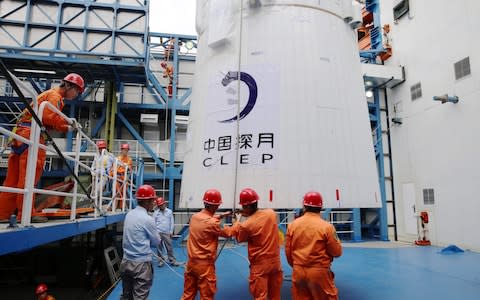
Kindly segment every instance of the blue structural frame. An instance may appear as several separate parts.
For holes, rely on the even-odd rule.
[[[140,82],[145,82],[145,70],[144,65],[148,50],[146,46],[142,49],[138,49],[138,42],[148,40],[148,23],[149,1],[137,1],[135,5],[125,5],[116,0],[111,3],[100,3],[93,0],[82,1],[72,0],[47,0],[39,1],[27,0],[0,14],[0,30],[6,34],[8,40],[0,48],[0,58],[4,58],[9,69],[38,69],[56,72],[55,78],[60,74],[65,75],[70,72],[76,72],[82,74],[89,82],[95,79],[116,80]],[[139,29],[137,23],[144,21],[143,28]],[[56,9],[55,15],[51,17],[51,9]],[[121,42],[123,47],[119,47],[117,42]],[[96,34],[97,38],[92,38],[92,34]],[[24,32],[20,37],[19,31]]]
[[[380,53],[385,51],[382,40],[382,28],[380,20],[380,0],[365,0],[365,9],[373,14],[373,26],[370,30],[370,39],[371,39],[370,43],[371,47],[370,50],[360,51],[360,57],[367,59],[367,61],[371,63],[375,63],[377,57]]]
[[[374,146],[375,154],[376,158],[379,181],[380,194],[382,203],[382,207],[377,210],[378,218],[379,222],[379,229],[380,239],[386,241],[388,240],[388,232],[387,209],[387,201],[385,181],[385,174],[384,170],[385,166],[384,158],[383,139],[383,132],[381,124],[380,96],[378,89],[373,90],[374,100],[373,104],[369,104],[369,111],[374,112],[370,114],[372,127],[375,129],[375,133],[376,139]]]
[[[374,145],[379,179],[379,184],[381,197],[382,207],[377,210],[377,216],[374,220],[373,224],[366,224],[370,227],[376,227],[377,220],[380,240],[387,241],[388,239],[387,201],[384,169],[385,165],[384,157],[383,140],[382,142],[383,132],[381,122],[380,95],[378,87],[373,89],[374,102],[369,104],[370,121],[375,131],[375,135],[377,139]],[[373,27],[370,31],[371,45],[371,49],[367,51],[361,51],[360,56],[367,59],[369,63],[376,63],[377,56],[385,50],[383,46],[382,35],[382,28],[380,18],[380,0],[365,0],[365,9],[373,14]]]
[[[192,41],[196,44],[197,38],[193,36],[162,33],[148,33],[147,24],[144,31],[129,32],[121,28],[109,30],[90,28],[76,28],[60,22],[61,12],[58,13],[56,24],[36,24],[27,20],[20,22],[7,20],[6,15],[0,16],[0,27],[4,25],[23,26],[26,32],[29,28],[51,29],[55,35],[55,49],[35,49],[36,44],[28,44],[26,36],[13,47],[0,47],[0,58],[7,58],[11,69],[17,68],[16,63],[21,62],[31,69],[37,67],[35,61],[40,61],[57,72],[56,78],[62,73],[82,70],[91,83],[95,80],[105,80],[114,81],[121,90],[124,83],[145,83],[148,90],[157,92],[160,96],[155,104],[142,104],[126,103],[122,92],[120,95],[117,118],[146,150],[162,171],[157,174],[140,172],[137,176],[141,177],[139,182],[148,181],[167,180],[169,192],[168,198],[170,208],[174,208],[174,182],[182,178],[183,165],[175,167],[175,145],[176,141],[175,118],[178,112],[189,112],[190,104],[183,105],[184,101],[192,94],[190,88],[179,97],[178,88],[179,67],[181,60],[194,61],[196,56],[180,54],[179,42]],[[130,123],[122,112],[129,109],[144,110],[167,110],[170,118],[169,159],[166,165],[156,156],[154,151],[144,142],[141,136]],[[142,37],[149,42],[144,52],[128,57],[114,53],[114,43],[108,53],[96,53],[95,48],[87,49],[85,38],[89,31],[96,32],[104,32],[114,39],[117,34],[123,34]],[[170,62],[174,68],[171,98],[149,68],[150,58],[165,59],[164,54],[151,52],[154,47],[168,47],[172,39],[174,42]],[[374,14],[374,27],[371,33],[372,50],[360,52],[361,57],[366,58],[373,64],[378,54],[383,51],[380,19],[379,0],[366,0],[366,9]],[[379,180],[383,207],[378,210],[380,239],[388,241],[388,232],[384,166],[382,144],[380,140],[375,147],[379,174]],[[115,11],[119,10],[137,12],[140,16],[145,15],[148,24],[148,0],[144,6],[136,7],[121,5],[116,1],[112,4],[102,4],[91,1],[55,0],[41,2],[50,2],[60,6],[70,5],[82,7],[87,10],[93,7]],[[67,51],[59,48],[60,33],[67,30],[81,30],[84,38],[81,48],[76,51]],[[70,224],[64,237],[80,234],[89,230],[95,230],[99,226],[107,226],[107,221],[92,220],[90,225],[78,225]],[[380,113],[379,94],[377,89],[374,93],[374,103],[370,105],[371,122],[376,124],[377,135],[381,140],[382,133]],[[362,218],[361,209],[352,208],[352,241],[362,241]],[[56,229],[38,229],[31,228],[15,232],[28,240],[36,234],[51,235],[52,240],[61,238]],[[75,100],[70,102],[69,115],[74,116],[76,109],[85,105],[103,105]],[[7,246],[9,252],[23,250],[40,244],[40,242],[25,242],[20,245]],[[107,119],[105,106],[100,119],[92,133],[96,137]],[[33,80],[29,80],[35,90],[48,89],[51,83],[48,79],[43,87]],[[25,4],[29,12],[34,4],[34,1],[28,0]],[[150,41],[151,38],[159,38],[161,42],[157,44]],[[4,100],[13,101],[12,97],[0,97],[0,101]],[[31,54],[45,52],[52,53],[47,56]],[[62,175],[65,173],[53,171],[53,175]],[[89,58],[76,56],[90,54]],[[37,78],[38,74],[31,74],[32,78]],[[106,54],[110,59],[103,59]],[[15,10],[6,14],[14,14]],[[71,141],[67,146],[71,149]],[[4,238],[0,234],[0,241]]]
[[[72,222],[58,224],[39,227],[32,226],[3,232],[0,233],[0,255],[27,250],[37,246],[70,237],[75,236],[92,231],[103,228],[109,225],[123,221],[125,217],[126,213],[119,213],[100,217],[101,218],[79,220]]]
[[[135,107],[141,109],[151,109],[168,110],[170,118],[169,157],[167,166],[160,166],[161,162],[157,162],[158,158],[152,156],[163,172],[160,174],[144,174],[144,180],[159,180],[163,179],[168,180],[168,191],[174,191],[175,180],[181,180],[182,174],[183,166],[175,166],[175,160],[176,128],[175,122],[177,111],[189,111],[190,104],[182,104],[191,94],[191,88],[186,91],[183,95],[179,97],[178,88],[179,65],[181,60],[192,61],[196,60],[194,56],[181,55],[180,52],[179,42],[190,41],[196,42],[197,38],[195,36],[171,34],[159,33],[150,33],[150,37],[160,39],[161,43],[150,43],[150,49],[162,46],[165,50],[173,40],[173,50],[171,63],[173,66],[172,95],[170,98],[164,88],[154,76],[152,72],[147,68],[147,77],[153,88],[160,94],[165,104],[122,104],[122,107]],[[175,201],[173,192],[168,192],[169,207],[173,210]],[[159,54],[157,59],[165,59],[164,54]]]
[[[375,210],[377,215],[370,224],[362,224],[362,210],[372,211],[370,209],[352,208],[351,230],[353,231],[351,237],[352,241],[360,241],[364,238],[362,235],[362,229],[368,229],[366,238],[370,239],[375,238],[378,230],[378,236],[380,240],[387,241],[388,237],[387,202],[384,168],[385,164],[383,152],[381,117],[379,87],[372,89],[374,96],[374,103],[368,103],[370,121],[375,133],[377,140],[374,147],[378,172],[380,195],[382,204],[381,208]],[[359,52],[363,62],[370,63],[376,63],[378,55],[385,51],[382,39],[382,28],[380,18],[380,0],[365,0],[365,9],[373,14],[373,26],[370,30],[370,40],[371,49]]]
[[[143,83],[147,80],[145,64],[149,50],[145,41],[148,41],[148,0],[137,2],[131,5],[125,5],[116,0],[111,3],[99,3],[93,0],[82,1],[72,0],[45,0],[39,1],[27,0],[5,8],[10,11],[3,10],[0,16],[0,31],[4,32],[8,41],[0,45],[0,58],[15,75],[28,78],[34,90],[38,92],[51,88],[51,78],[59,79],[71,72],[80,73],[88,83],[86,91],[78,100],[66,101],[65,113],[74,118],[78,107],[104,105],[104,104],[80,101],[91,91],[88,86],[98,80],[129,83]],[[37,246],[103,228],[109,225],[123,221],[126,213],[114,213],[102,217],[78,219],[74,222],[64,222],[0,231],[0,255],[27,250]],[[81,33],[81,38],[69,39],[75,50],[64,48],[61,42],[62,37],[68,36],[69,32]],[[104,109],[97,125],[92,132],[95,137],[106,121],[106,110]],[[44,173],[45,177],[64,177],[68,175],[64,169]],[[88,33],[102,34],[104,38],[93,44],[87,42]],[[18,101],[17,97],[1,96],[0,101],[8,103]],[[96,14],[97,18],[101,28],[89,22],[88,16]],[[141,50],[129,41],[141,41],[146,45]],[[136,176],[143,181],[143,163],[140,161],[140,171]],[[67,135],[67,151],[72,149],[71,135]],[[102,51],[99,46],[107,40],[112,42]],[[95,10],[106,12],[110,16],[106,18],[97,14]],[[34,20],[32,13],[42,16],[42,21]],[[137,27],[135,23],[144,19],[144,26]],[[47,71],[40,75],[30,70],[40,70]],[[123,43],[123,48],[116,47],[119,40]],[[64,14],[66,10],[72,13],[72,8],[78,13]],[[55,15],[51,17],[51,8],[55,8]],[[119,13],[130,17],[117,17]],[[72,23],[74,19],[79,22],[76,26]],[[22,72],[14,69],[27,69]],[[39,77],[46,80],[38,81]],[[47,39],[50,43],[44,44]]]

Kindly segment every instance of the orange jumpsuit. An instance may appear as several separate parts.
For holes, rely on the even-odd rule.
[[[193,300],[199,290],[201,300],[205,300],[214,299],[214,295],[216,291],[216,285],[215,262],[217,253],[218,241],[218,236],[226,237],[230,236],[229,232],[220,228],[220,219],[204,209],[193,215],[190,222],[189,235],[187,243],[188,260],[184,275],[184,291],[181,300]]]
[[[277,221],[275,212],[271,209],[258,210],[245,221],[235,223],[232,228],[232,233],[236,238],[238,242],[248,242],[248,255],[250,263],[250,275],[249,282],[250,292],[255,299],[264,299],[279,300],[283,278],[280,259],[280,246]]]
[[[170,81],[170,83],[172,83],[173,77],[173,66],[168,64],[164,67],[163,77],[166,78],[168,77]]]
[[[330,268],[334,257],[339,257],[342,253],[342,247],[333,225],[321,219],[318,213],[306,212],[303,216],[298,218],[288,226],[286,238],[285,250],[288,263],[293,267],[292,282],[292,293],[293,299],[338,300],[338,291],[334,283],[334,275]]]
[[[116,158],[118,159],[124,164],[128,165],[129,168],[129,172],[132,172],[133,165],[132,160],[128,155],[120,155]],[[118,176],[119,175],[124,175],[125,173],[125,168],[123,165],[119,165],[117,169]]]
[[[164,67],[163,77],[166,78],[168,77],[169,79],[169,84],[167,88],[168,92],[168,96],[171,97],[173,92],[173,75],[174,69],[173,71],[173,66],[169,64],[164,65],[166,66],[162,65],[163,69]]]
[[[8,171],[3,186],[20,188],[24,188],[25,183],[26,169],[28,154],[28,145],[14,139],[10,144],[12,149],[8,162]],[[17,218],[20,219],[22,214],[23,198],[23,194],[9,193],[3,191],[0,195],[0,219],[7,219],[18,208],[18,213]],[[54,129],[58,131],[64,132],[68,131],[68,125],[67,121],[50,109],[46,108],[43,115],[42,122],[47,129]],[[53,88],[40,94],[37,98],[39,106],[43,101],[48,101],[61,110],[64,108],[62,89],[58,88]],[[30,130],[32,119],[31,115],[26,108],[20,117],[14,130],[15,133],[27,139],[30,139]],[[39,148],[38,152],[34,184],[36,185],[41,177],[46,156],[45,150]],[[40,143],[44,144],[44,139],[41,135]],[[32,215],[35,213],[34,205],[32,205]]]
[[[125,179],[125,175],[126,171],[124,166],[122,165],[118,165],[117,170],[117,178],[125,182],[122,182],[117,180],[116,187],[116,194],[121,196],[117,203],[117,208],[122,208],[123,201],[124,197],[123,190],[123,186],[129,178],[126,178]],[[128,177],[129,177],[131,173],[133,170],[133,166],[132,159],[127,155],[120,154],[117,158],[119,160],[124,164],[128,165]],[[127,188],[128,190],[128,185]]]

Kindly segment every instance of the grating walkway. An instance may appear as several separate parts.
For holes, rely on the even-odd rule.
[[[415,300],[434,299],[439,300],[446,299],[478,300],[480,296],[480,254],[468,251],[456,254],[440,254],[440,248],[434,247],[411,247],[405,244],[382,242],[375,243],[363,243],[349,244],[345,244],[343,256],[334,261],[333,267],[341,300]],[[248,263],[246,259],[247,251],[245,246],[226,245],[217,262],[217,293],[215,299],[242,300],[251,298],[248,291]],[[174,267],[175,272],[165,267],[160,268],[155,266],[154,282],[149,299],[180,299],[183,289],[183,267]],[[282,289],[282,299],[291,299],[290,293],[291,281],[285,280]],[[177,260],[185,260],[186,248],[175,248]],[[282,260],[286,277],[291,278],[291,269],[286,262],[282,248]],[[121,283],[114,290],[108,299],[119,299],[121,294]]]

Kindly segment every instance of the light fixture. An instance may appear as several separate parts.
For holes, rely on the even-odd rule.
[[[151,114],[141,113],[140,120],[141,123],[154,124],[158,124],[158,114]]]
[[[371,90],[367,90],[365,93],[365,94],[367,98],[371,98],[373,96],[373,92]]]
[[[441,101],[442,105],[443,104],[447,102],[451,102],[455,104],[458,103],[459,99],[458,96],[450,96],[447,94],[439,96],[433,96],[433,100],[436,101]]]
[[[175,118],[175,123],[177,124],[184,125],[188,125],[189,117],[190,116],[176,115]]]
[[[194,42],[190,40],[188,41],[186,41],[184,45],[187,50],[192,50],[195,46]]]
[[[14,69],[14,71],[24,73],[29,73],[46,74],[56,74],[56,72],[54,71],[47,70],[43,70],[25,69]]]
[[[395,117],[391,119],[394,124],[401,125],[403,123],[402,118],[396,117]]]

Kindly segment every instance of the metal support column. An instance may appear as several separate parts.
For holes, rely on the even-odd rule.
[[[115,138],[115,126],[117,110],[117,97],[116,92],[115,83],[111,82],[110,102],[111,106],[110,115],[111,113],[110,120],[110,124],[108,124],[109,130],[109,134],[107,137],[107,141],[108,145],[113,145],[113,142]]]
[[[168,196],[169,204],[169,208],[174,209],[175,192],[174,185],[174,179],[171,175],[171,173],[175,167],[174,164],[175,163],[176,125],[175,121],[176,119],[176,105],[171,105],[170,110],[171,110],[170,117],[170,127],[169,164],[166,174],[169,181],[169,192]],[[174,39],[174,43],[173,64],[174,68],[173,81],[171,104],[176,104],[178,93],[177,88],[179,60],[178,54],[179,50],[179,44],[177,39]],[[168,99],[167,102],[168,105]]]
[[[112,144],[108,141],[109,131],[110,126],[109,125],[111,121],[110,122],[111,115],[110,94],[111,89],[110,88],[110,82],[105,82],[104,87],[104,101],[106,110],[105,115],[105,116],[104,137],[107,143],[107,148],[111,153],[112,149]]]
[[[66,151],[71,152],[73,148],[73,131],[68,131],[66,135]],[[71,118],[75,117],[75,113],[76,107],[75,103],[72,100],[70,104],[69,115],[67,115]]]
[[[386,50],[383,48],[382,33],[382,28],[380,18],[380,5],[379,0],[365,0],[365,9],[373,14],[373,26],[370,30],[370,41],[371,49],[367,51],[361,51],[361,56],[368,58],[369,63],[375,63],[377,56],[380,52]]]
[[[383,135],[381,123],[380,98],[379,91],[380,90],[376,89],[373,92],[374,94],[375,116],[377,120],[376,122],[375,131],[376,138],[375,145],[375,149],[378,173],[379,177],[380,194],[382,203],[382,207],[378,209],[378,214],[380,221],[379,229],[380,231],[380,239],[384,241],[388,241],[388,232],[387,209],[387,205],[384,166]]]
[[[107,82],[105,85],[105,94],[106,110],[107,108],[106,114],[105,133],[105,137],[108,147],[109,151],[112,152],[113,150],[112,146],[113,146],[115,126],[115,122],[117,110],[117,102],[115,90],[115,84],[112,82]]]
[[[353,231],[352,236],[352,240],[356,242],[362,241],[361,222],[361,216],[360,209],[358,208],[353,208],[352,211],[352,229]]]

